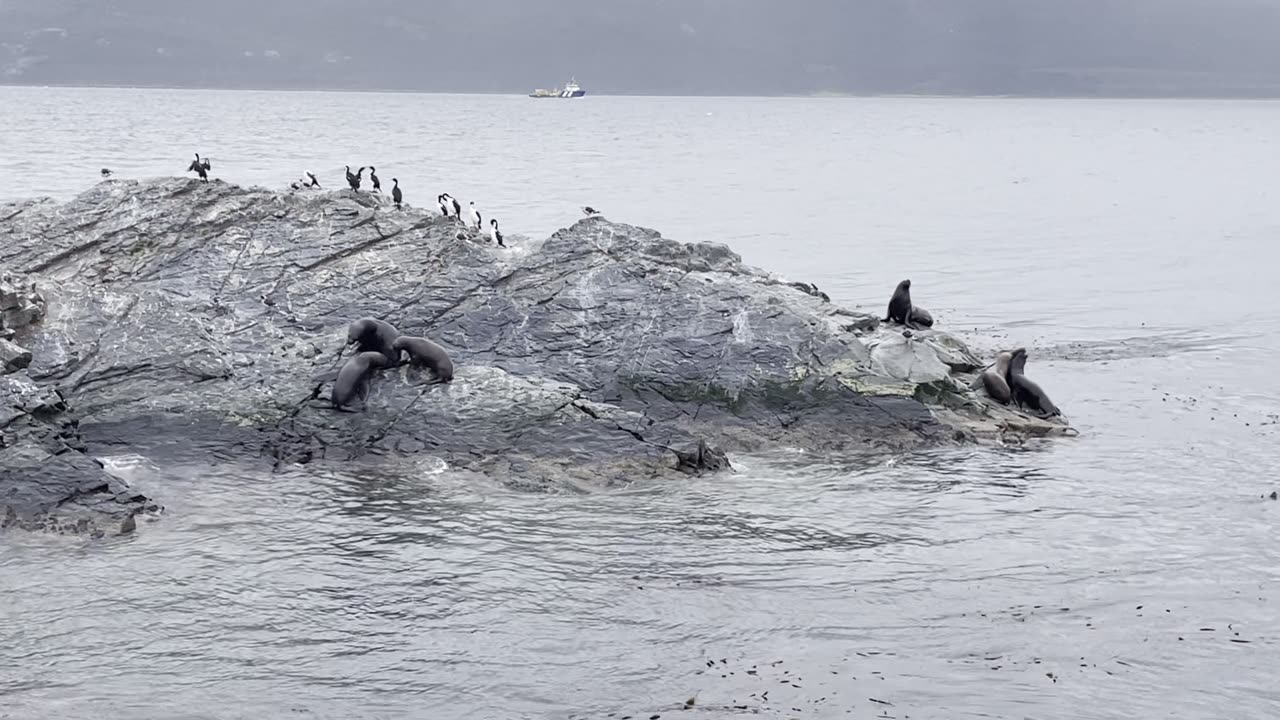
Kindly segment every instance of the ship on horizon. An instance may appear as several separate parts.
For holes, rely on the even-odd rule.
[[[563,88],[550,90],[542,89],[537,89],[528,96],[532,98],[577,98],[584,97],[586,94],[576,82],[576,79],[572,78]]]

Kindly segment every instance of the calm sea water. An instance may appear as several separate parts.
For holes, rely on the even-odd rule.
[[[1280,504],[1261,497],[1280,487],[1280,380],[1274,372],[1280,337],[1274,269],[1280,261],[1280,102],[862,99],[592,98],[566,103],[507,97],[0,88],[0,198],[69,197],[95,183],[101,166],[127,177],[181,174],[193,151],[212,156],[217,178],[281,188],[309,169],[339,188],[343,165],[376,165],[385,185],[398,176],[410,203],[425,204],[445,190],[501,219],[506,233],[542,236],[573,221],[584,203],[681,240],[726,241],[749,262],[822,286],[836,302],[881,309],[897,280],[910,276],[916,300],[979,349],[1027,345],[1031,372],[1080,429],[1081,437],[1013,449],[970,448],[887,457],[874,466],[818,463],[801,455],[735,458],[738,474],[579,496],[526,495],[450,475],[266,474],[252,467],[157,467],[145,458],[114,458],[115,467],[168,506],[167,516],[130,538],[100,542],[15,534],[0,536],[0,718],[579,718],[614,717],[1261,718],[1279,714]]]

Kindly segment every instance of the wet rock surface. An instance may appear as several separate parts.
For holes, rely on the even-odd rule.
[[[21,281],[6,273],[0,277],[0,410],[0,529],[14,527],[23,529],[99,535],[135,526],[134,515],[159,511],[157,504],[129,488],[127,483],[106,473],[101,464],[84,453],[85,447],[67,403],[55,385],[37,383],[28,372],[34,353],[7,339],[33,336],[46,311],[44,298],[33,283]]]
[[[591,217],[540,242],[520,242],[506,251],[476,232],[423,210],[395,211],[376,196],[342,191],[278,192],[182,179],[105,182],[64,205],[45,200],[0,205],[0,266],[9,274],[0,296],[6,317],[22,324],[9,340],[27,353],[0,347],[22,414],[5,422],[5,442],[24,443],[13,423],[40,422],[98,454],[133,451],[159,456],[262,457],[279,464],[378,456],[381,462],[424,453],[522,487],[600,487],[645,478],[729,469],[728,453],[788,446],[835,452],[898,449],[999,432],[1005,420],[968,388],[968,373],[982,365],[959,340],[939,330],[917,330],[909,336],[869,315],[834,306],[818,288],[752,269],[724,245],[670,241],[653,231]],[[452,384],[425,384],[430,375],[405,367],[379,372],[363,413],[338,413],[328,407],[328,383],[341,364],[348,322],[366,316],[386,319],[404,334],[428,337],[446,347],[458,368]],[[90,466],[51,455],[35,463],[43,473],[96,474]],[[16,468],[32,467],[6,450],[0,457],[6,483],[21,485]],[[10,507],[43,506],[39,499],[6,490]]]
[[[32,355],[30,351],[4,339],[0,339],[0,372],[8,373],[26,368],[31,363]]]

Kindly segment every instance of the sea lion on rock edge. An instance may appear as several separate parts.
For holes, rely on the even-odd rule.
[[[934,323],[933,319],[930,313],[925,309],[912,304],[909,317],[912,323],[921,327],[931,328]]]
[[[357,344],[357,352],[378,352],[384,355],[387,366],[396,366],[399,362],[399,352],[393,348],[393,343],[400,335],[399,331],[392,325],[384,321],[369,317],[365,317],[353,322],[349,327],[347,344]]]
[[[343,366],[336,379],[330,396],[334,409],[342,410],[358,398],[362,404],[367,402],[370,385],[370,379],[375,371],[387,365],[385,357],[382,353],[370,351],[371,352],[361,352],[350,358]]]
[[[1026,349],[1020,348],[1013,352],[1009,365],[1007,378],[1013,401],[1019,408],[1029,409],[1043,417],[1061,416],[1061,412],[1053,403],[1044,391],[1035,383],[1025,376],[1025,365],[1027,358]]]
[[[453,378],[454,372],[454,367],[452,362],[444,348],[430,340],[421,337],[401,336],[394,340],[392,346],[398,361],[401,351],[408,355],[410,364],[415,367],[425,367],[433,371],[435,378],[430,384],[450,382]]]
[[[905,279],[898,284],[889,302],[887,314],[884,322],[894,322],[913,327],[911,319],[912,303],[910,293],[911,280]]]
[[[1012,351],[1004,351],[997,354],[995,363],[984,371],[981,376],[982,384],[989,397],[998,402],[1007,405],[1011,401],[1012,396],[1008,381],[1009,366],[1013,355]]]

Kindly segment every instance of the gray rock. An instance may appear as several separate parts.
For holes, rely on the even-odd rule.
[[[36,289],[34,284],[24,283],[10,274],[0,275],[0,328],[11,331],[22,328],[37,321],[43,317],[46,307],[45,299]]]
[[[871,354],[874,369],[880,374],[910,383],[919,384],[935,383],[950,377],[950,369],[940,358],[934,345],[921,339],[918,334],[908,337],[898,334],[873,343]]]
[[[45,417],[56,415],[65,409],[65,403],[57,389],[37,383],[24,371],[0,376],[0,406],[21,413]]]
[[[590,217],[519,254],[503,250],[425,210],[388,211],[376,196],[345,191],[290,193],[173,179],[101,184],[67,204],[39,201],[0,206],[0,264],[17,272],[17,283],[35,281],[56,303],[19,337],[34,353],[28,376],[42,387],[58,387],[78,420],[77,435],[89,448],[108,447],[158,455],[265,456],[284,464],[420,453],[524,487],[590,487],[727,468],[725,453],[796,445],[818,450],[901,448],[952,440],[954,432],[913,395],[914,386],[947,377],[950,369],[931,342],[906,344],[869,315],[836,307],[810,284],[791,284],[747,265],[723,244],[675,242],[649,230]],[[423,376],[404,368],[380,371],[364,413],[334,413],[322,382],[340,366],[347,323],[364,315],[387,319],[405,334],[431,337],[449,350],[458,370],[452,384],[422,385]]]
[[[14,528],[73,534],[101,535],[119,528],[140,513],[156,513],[161,509],[145,496],[132,490],[126,482],[107,474],[97,462],[80,452],[68,451],[58,454],[46,454],[27,448],[21,457],[26,460],[25,464],[7,448],[0,451],[0,528]]]
[[[32,352],[4,339],[0,339],[0,374],[13,372],[28,367],[32,359]]]
[[[23,293],[16,279],[8,273],[5,273],[0,276],[0,311],[16,308],[21,306]]]
[[[159,507],[148,498],[129,489],[127,483],[106,473],[99,463],[86,455],[73,419],[68,416],[66,403],[55,388],[35,383],[25,370],[0,377],[0,527],[83,534],[102,534],[137,514],[159,512]]]
[[[925,330],[917,333],[917,337],[921,338],[934,349],[939,359],[947,365],[951,371],[958,373],[967,373],[983,368],[986,364],[977,358],[967,346],[957,338],[945,332],[934,330]]]
[[[700,474],[706,472],[717,472],[731,468],[727,455],[721,450],[709,447],[705,441],[700,440],[696,449],[690,452],[676,451],[678,462],[677,469],[688,474]]]

